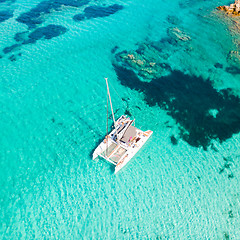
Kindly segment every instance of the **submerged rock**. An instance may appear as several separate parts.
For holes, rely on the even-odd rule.
[[[24,41],[23,43],[25,44],[34,43],[39,40],[42,39],[48,39],[48,40],[61,35],[67,32],[67,28],[64,27],[60,25],[48,24],[50,25],[48,25],[44,27],[40,27],[35,30],[28,35],[28,40]]]
[[[171,138],[171,142],[173,145],[177,145],[178,144],[178,140],[176,139],[174,135],[172,135]]]
[[[133,69],[138,72],[139,76],[143,77],[143,81],[147,81],[157,77],[160,77],[169,73],[169,71],[171,68],[168,64],[164,62],[165,59],[169,57],[162,51],[163,47],[158,49],[154,46],[156,45],[160,46],[160,43],[152,42],[148,43],[141,43],[136,51],[128,51],[130,52],[124,51],[120,52],[115,55],[115,59],[117,63],[123,65],[123,66],[128,68]]]
[[[213,66],[216,68],[222,69],[223,68],[223,64],[217,63]]]
[[[122,5],[114,4],[106,7],[104,6],[91,6],[84,9],[84,13],[75,15],[73,18],[74,21],[82,21],[86,19],[89,19],[102,17],[106,17],[116,13],[117,12],[123,9],[123,7]]]
[[[191,38],[185,33],[178,28],[176,27],[172,28],[169,28],[167,34],[168,32],[169,37],[173,39],[177,42],[181,41],[185,42],[191,40]]]
[[[169,53],[171,52],[175,53],[181,51],[185,56],[190,54],[193,44],[189,35],[181,29],[181,27],[174,26],[167,29],[167,36],[157,41],[151,41],[139,43],[137,50],[124,51],[116,53],[114,60],[117,64],[123,66],[124,68],[131,69],[140,77],[142,81],[147,82],[153,79],[159,78],[170,74],[175,65],[172,60],[174,56]]]
[[[43,40],[49,40],[64,34],[68,31],[68,29],[60,25],[49,24],[48,26],[42,27],[37,28],[33,31],[30,34],[29,31],[24,32],[16,33],[14,39],[19,43],[14,44],[10,46],[6,47],[2,50],[4,54],[7,54],[20,50],[23,45],[32,44],[33,44],[42,39]],[[13,55],[8,58],[12,61],[16,61],[16,57]],[[21,56],[21,53],[17,55]]]
[[[0,11],[0,23],[5,21],[13,17],[13,12],[9,11]]]
[[[16,20],[17,22],[25,24],[31,29],[35,28],[39,25],[45,22],[45,16],[49,15],[54,12],[56,11],[60,12],[65,7],[72,7],[79,8],[89,3],[89,0],[75,1],[77,0],[47,0],[41,2],[34,7],[28,11],[21,14],[20,15]]]
[[[233,50],[229,51],[229,52],[227,56],[227,60],[229,64],[230,62],[231,66],[239,67],[240,65],[240,55],[238,50]]]

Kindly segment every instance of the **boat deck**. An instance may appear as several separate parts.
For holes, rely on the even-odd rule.
[[[144,132],[134,126],[134,120],[130,120],[130,118],[123,115],[116,121],[115,128],[110,134],[106,136],[102,143],[96,149],[93,154],[93,160],[98,156],[102,157],[113,164],[116,165],[115,169],[115,173],[121,169],[138,151],[148,139],[153,132],[149,130]]]
[[[106,150],[102,152],[102,156],[107,160],[115,164],[117,164],[124,155],[132,146],[132,144],[136,143],[139,133],[143,131],[131,125],[129,125],[133,122],[131,120],[130,124],[126,124],[124,129],[122,127],[123,125],[118,128],[122,131],[124,131],[124,133],[121,138],[118,142],[115,141],[116,137],[116,133],[113,133],[110,137],[110,139],[107,139],[105,144],[107,145]]]
[[[101,155],[107,160],[111,160],[109,161],[113,163],[116,164],[117,164],[121,158],[127,151],[127,149],[120,144],[118,144],[112,141],[113,140],[108,140],[108,142],[106,142],[107,146],[105,151],[103,151]]]

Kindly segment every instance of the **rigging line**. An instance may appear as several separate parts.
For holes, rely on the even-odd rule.
[[[124,104],[126,107],[127,108],[128,108],[128,104],[124,101],[123,100],[121,96],[120,98],[120,96],[115,89],[111,83],[109,81],[109,84],[113,89],[120,99]]]
[[[107,140],[106,138],[107,144],[106,153],[108,157],[108,104],[109,100],[108,93],[107,91],[107,123],[106,130],[106,134]]]
[[[105,78],[107,89],[109,100],[111,108],[112,116],[114,123],[115,129],[116,127],[116,125],[114,113],[112,105],[111,97],[110,94],[108,82],[108,78]]]

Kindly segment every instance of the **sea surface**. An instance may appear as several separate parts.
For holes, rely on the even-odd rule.
[[[240,35],[229,30],[230,21],[224,14],[217,11],[215,7],[232,2],[225,0],[184,0],[114,0],[46,0],[42,1],[0,0],[0,239],[204,239],[240,239],[240,64],[237,59]],[[113,166],[102,159],[92,160],[93,151],[106,134],[106,89],[104,77],[108,76],[115,117],[127,114],[136,119],[136,126],[143,130],[153,130],[153,135],[131,162],[115,175]],[[138,52],[142,57],[141,46],[149,46],[151,56],[160,68],[153,74],[144,75],[135,65],[127,65],[122,62],[120,55]]]

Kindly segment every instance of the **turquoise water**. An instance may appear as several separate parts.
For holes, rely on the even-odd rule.
[[[238,35],[228,31],[229,20],[214,10],[216,6],[230,3],[226,1],[170,1],[130,1],[80,1],[79,6],[71,6],[75,1],[60,1],[66,6],[45,11],[53,1],[45,1],[42,9],[39,1],[26,2],[18,1],[0,1],[0,38],[1,53],[0,110],[0,208],[0,239],[240,239],[240,194],[239,190],[240,174],[240,124],[239,117],[240,77],[238,63],[229,61],[229,51],[238,51]],[[113,166],[102,160],[91,161],[91,153],[106,133],[106,93],[104,77],[108,77],[111,84],[111,94],[116,117],[128,111],[136,120],[136,126],[144,130],[151,129],[154,133],[138,155],[120,172],[115,176]],[[135,51],[142,44],[157,42],[162,39],[161,51],[155,52],[155,57],[166,64],[170,69],[158,82],[161,89],[152,87],[153,81],[139,78],[145,85],[139,82],[134,88],[131,84],[132,78],[127,78],[129,82],[124,81],[113,63],[118,53],[124,51]],[[219,111],[219,126],[213,134],[200,120],[203,134],[203,141],[193,129],[198,127],[198,114],[205,103],[206,109]],[[177,44],[164,40],[168,37],[168,28],[178,28],[190,37],[189,45]],[[190,91],[185,91],[185,85],[177,85],[183,88],[187,96],[181,96],[181,88],[171,88],[175,78],[169,78],[174,71],[178,72],[177,79],[182,83],[191,81],[199,83],[194,90],[189,83]],[[189,110],[188,118],[180,118],[178,113]],[[182,105],[170,105],[176,98]],[[204,96],[205,81],[209,90]],[[8,51],[4,48],[20,44]],[[231,89],[227,94],[218,91]],[[31,18],[23,18],[26,11]],[[211,92],[214,96],[205,101]],[[194,108],[186,107],[194,102]],[[169,94],[162,99],[160,95]],[[89,10],[84,9],[97,5]]]

